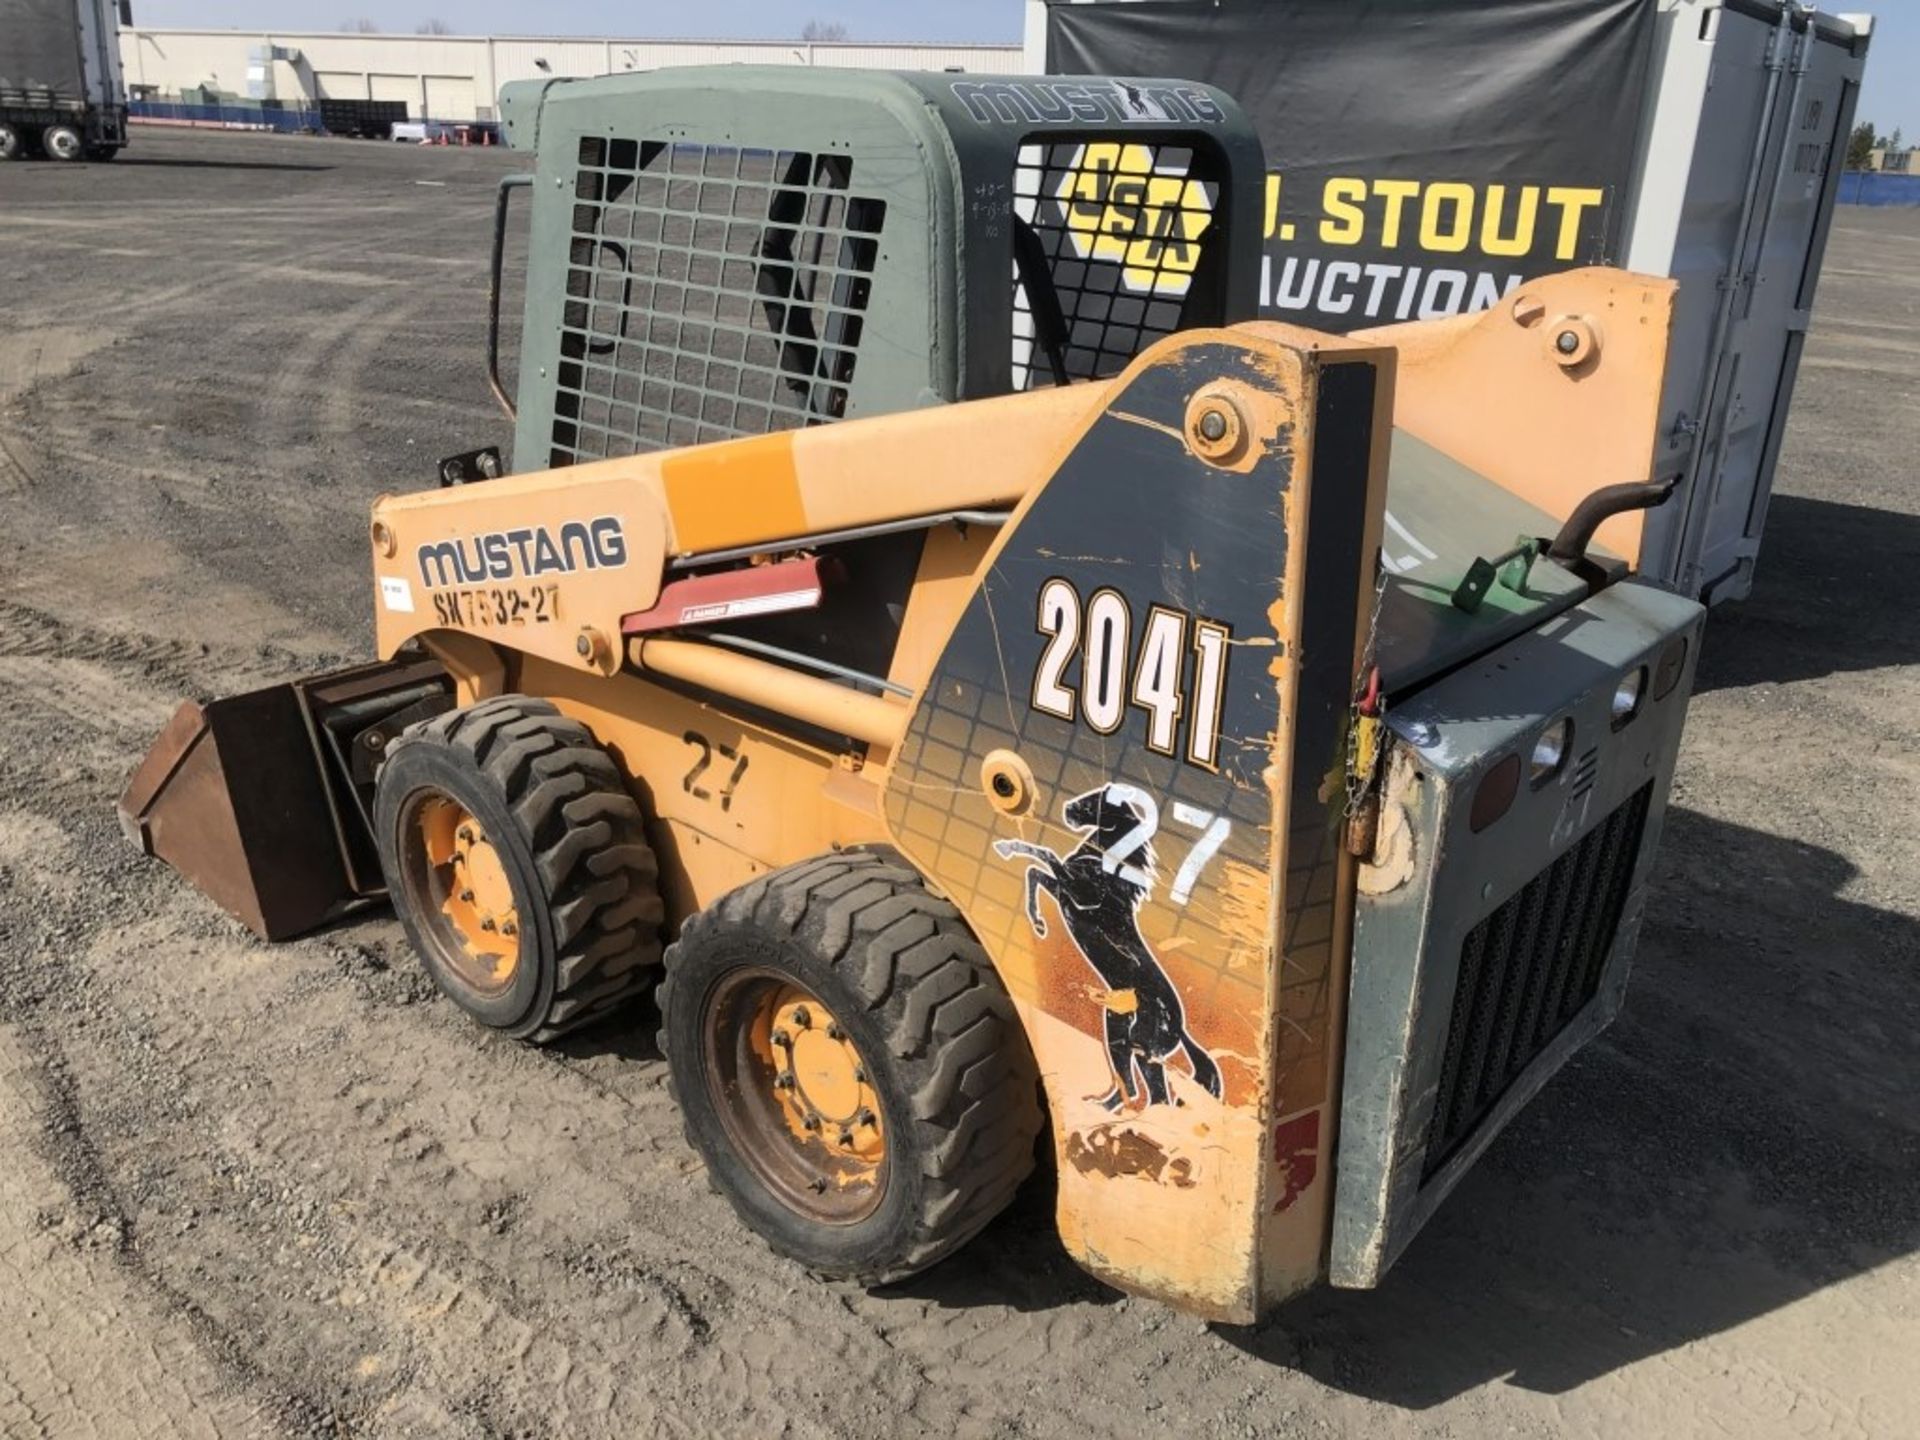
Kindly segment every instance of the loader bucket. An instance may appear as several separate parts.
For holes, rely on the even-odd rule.
[[[451,706],[451,682],[438,664],[418,659],[361,666],[220,699],[183,702],[131,778],[117,806],[122,829],[142,852],[162,859],[265,940],[282,940],[314,929],[358,902],[380,898],[385,891],[369,823],[373,769],[388,740],[403,727]]]

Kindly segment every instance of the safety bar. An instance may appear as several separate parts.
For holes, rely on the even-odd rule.
[[[531,187],[535,177],[531,174],[517,174],[503,178],[499,183],[496,200],[489,280],[486,355],[487,374],[490,389],[509,420],[517,420],[517,406],[504,387],[499,372],[499,345],[500,303],[503,279],[505,233],[511,191],[517,188]]]

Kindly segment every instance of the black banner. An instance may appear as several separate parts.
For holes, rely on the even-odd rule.
[[[1134,0],[1124,4],[1049,1],[1048,70],[1058,73],[1162,76],[1210,82],[1238,98],[1260,133],[1268,163],[1262,313],[1337,332],[1488,307],[1531,277],[1575,266],[1616,262],[1649,67],[1655,7],[1651,0]]]

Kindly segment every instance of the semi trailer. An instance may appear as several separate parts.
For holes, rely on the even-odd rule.
[[[131,22],[124,0],[0,0],[0,162],[42,156],[64,162],[111,160],[127,144],[127,109],[119,50],[119,24]]]

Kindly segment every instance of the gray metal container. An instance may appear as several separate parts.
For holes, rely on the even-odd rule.
[[[1662,416],[1664,443],[1655,474],[1682,480],[1673,500],[1647,517],[1641,565],[1643,572],[1712,605],[1750,593],[1780,449],[1832,218],[1872,29],[1871,17],[1822,15],[1765,0],[1664,0],[1658,17],[1655,78],[1648,94],[1624,264],[1680,281]]]

